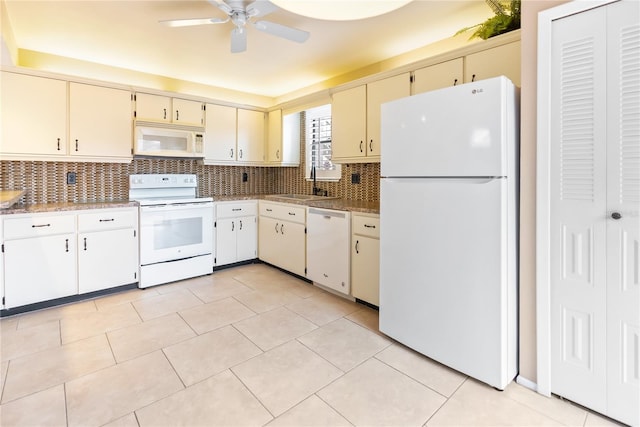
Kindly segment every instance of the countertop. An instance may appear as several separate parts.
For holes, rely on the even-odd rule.
[[[12,206],[25,194],[25,190],[0,190],[0,209],[6,209]]]
[[[137,207],[139,203],[126,200],[124,201],[78,202],[51,203],[35,204],[16,204],[9,208],[0,211],[1,214],[29,214],[36,213],[57,212],[79,210],[104,209],[112,208]]]
[[[379,202],[374,202],[360,201],[345,199],[330,198],[319,200],[297,200],[286,198],[278,198],[277,195],[269,195],[268,199],[265,197],[268,195],[236,195],[232,196],[214,196],[214,202],[249,200],[267,200],[275,202],[287,203],[319,208],[376,214],[379,214]],[[125,200],[121,201],[70,202],[62,203],[24,204],[15,204],[9,208],[0,210],[1,215],[68,211],[77,210],[104,209],[112,208],[133,207],[138,206],[137,202]]]

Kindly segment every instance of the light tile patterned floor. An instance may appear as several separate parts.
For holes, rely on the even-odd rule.
[[[133,290],[92,300],[2,319],[0,339],[0,426],[236,426],[352,426],[440,426],[557,425],[580,426],[615,425],[610,421],[566,401],[544,397],[514,383],[501,393],[400,345],[377,331],[378,312],[328,293],[262,263],[217,271],[212,275],[141,290]]]

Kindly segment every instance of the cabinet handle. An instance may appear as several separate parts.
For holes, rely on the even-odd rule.
[[[456,86],[458,81],[457,77],[456,79],[454,79],[453,87],[454,86]]]
[[[76,139],[75,142],[75,150],[77,153],[78,149],[78,139]]]
[[[268,208],[266,208],[267,213],[268,212],[272,212],[272,209]]]
[[[65,252],[69,252],[69,239],[65,239]]]
[[[230,158],[233,158],[234,156],[234,151],[232,147],[230,150]]]
[[[236,212],[237,211],[242,211],[242,208],[232,208],[232,211]]]
[[[235,224],[233,220],[232,223],[232,227],[231,231],[234,231],[235,229]]]
[[[371,228],[375,229],[377,227],[374,225],[364,224],[364,227],[367,228]]]
[[[239,230],[242,230],[243,226],[243,224],[242,220],[239,220]]]
[[[49,224],[42,224],[32,225],[32,228],[49,227],[52,225],[48,223]]]
[[[360,143],[359,147],[361,154],[363,151],[363,141],[360,141]]]
[[[280,152],[279,148],[276,152],[276,158],[279,159],[280,157]]]
[[[275,228],[275,232],[278,233],[278,225],[280,224],[276,223]]]
[[[165,119],[166,121],[167,117],[167,110],[165,107],[163,110],[163,119]]]
[[[112,222],[116,219],[112,218],[108,218],[110,219],[100,219],[99,222]]]
[[[359,253],[359,242],[357,239],[355,246],[355,250],[358,255]]]
[[[297,215],[293,212],[288,212],[288,215],[292,216],[296,216]]]
[[[61,150],[60,145],[60,138],[57,138],[57,150],[59,151]]]
[[[476,74],[473,74],[472,76],[472,80],[470,81],[474,82],[475,80]]]
[[[88,250],[87,249],[87,239],[86,236],[83,240],[83,243],[84,251]]]
[[[373,151],[372,147],[372,143],[373,141],[371,138],[369,145],[369,151],[371,152]]]
[[[280,232],[283,236],[284,233],[283,231],[284,225],[284,224],[281,224]]]
[[[239,151],[239,158],[242,159],[243,157],[243,151],[241,148]]]
[[[179,119],[179,110],[176,110],[176,121],[180,120]]]

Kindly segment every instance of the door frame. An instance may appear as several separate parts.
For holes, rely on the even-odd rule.
[[[537,381],[537,392],[546,396],[551,396],[551,314],[550,225],[551,221],[550,204],[550,105],[552,33],[552,24],[555,20],[620,1],[621,0],[575,0],[540,12],[538,16],[537,123],[536,208],[536,315]]]

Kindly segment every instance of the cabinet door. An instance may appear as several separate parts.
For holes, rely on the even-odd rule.
[[[238,151],[237,160],[241,162],[264,162],[265,158],[264,154],[265,146],[265,116],[263,112],[250,110],[238,109],[237,147]]]
[[[282,163],[283,159],[283,154],[282,150],[283,144],[283,133],[282,110],[275,110],[268,113],[268,129],[267,146],[266,161],[270,163]]]
[[[70,153],[75,156],[123,157],[131,159],[132,139],[131,110],[131,96],[129,91],[83,84],[70,83],[70,114],[69,118],[70,140]]]
[[[236,158],[236,108],[211,104],[207,104],[205,114],[206,118],[205,135],[205,160],[228,162],[234,162]]]
[[[82,233],[78,235],[78,288],[80,294],[137,282],[138,261],[137,252],[138,247],[134,229],[121,229],[98,232]]]
[[[292,114],[284,115],[282,122],[282,163],[285,165],[300,165],[301,139],[300,113],[296,113]]]
[[[63,81],[6,72],[2,72],[0,83],[1,132],[0,149],[1,153],[19,154],[66,155],[67,151],[66,121],[67,117],[67,83]]]
[[[412,86],[412,94],[417,94],[429,91],[456,85],[463,83],[463,58],[457,58],[455,59],[419,69],[414,72],[414,78]]]
[[[226,219],[218,219],[216,222],[216,254],[215,265],[219,266],[237,262],[237,236],[238,218],[228,218]]]
[[[237,261],[241,261],[253,259],[257,258],[257,219],[254,215],[250,217],[241,217],[236,219],[237,223]]]
[[[356,298],[360,299],[374,305],[379,306],[379,240],[363,236],[354,235],[352,239],[351,261],[352,271],[352,295]]]
[[[282,221],[273,218],[263,217],[259,217],[259,225],[258,229],[259,234],[258,239],[259,249],[258,247],[259,258],[263,261],[281,267],[280,262],[284,256],[282,253],[282,240],[280,236],[280,228]]]
[[[512,81],[518,88],[521,84],[521,66],[520,55],[521,43],[519,41],[507,44],[465,56],[465,82],[477,81],[499,76],[504,75]]]
[[[366,153],[367,157],[380,157],[380,124],[381,104],[410,95],[410,73],[405,73],[400,75],[395,76],[376,81],[367,85],[367,134]]]
[[[300,276],[305,276],[306,258],[306,242],[305,225],[286,221],[281,223],[280,230],[281,250],[279,254],[280,260],[279,266],[284,269]]]
[[[77,294],[76,269],[76,252],[75,233],[34,238],[4,241],[5,278],[5,308],[11,308]]]
[[[366,85],[357,87],[333,94],[332,107],[332,160],[362,157],[366,156]]]
[[[181,99],[177,98],[173,98],[172,103],[172,108],[173,122],[177,124],[198,126],[202,126],[204,125],[202,102]]]
[[[141,93],[137,93],[135,98],[136,100],[136,120],[141,121],[164,122],[170,122],[171,118],[171,99],[168,97]]]

